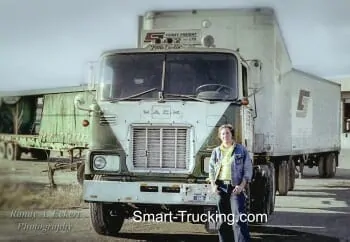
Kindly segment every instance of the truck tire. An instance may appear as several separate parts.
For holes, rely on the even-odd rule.
[[[9,160],[20,160],[22,151],[21,152],[21,148],[17,145],[13,143],[8,143],[6,146],[6,158]]]
[[[284,160],[279,163],[278,172],[278,191],[280,196],[285,196],[288,194],[289,186],[289,171],[290,171],[287,160]]]
[[[326,165],[325,158],[324,156],[320,156],[318,164],[318,169],[319,177],[322,178],[326,177]]]
[[[111,210],[107,203],[98,202],[96,203],[91,203],[89,204],[90,210],[90,217],[92,226],[97,234],[104,235],[117,235],[119,232],[124,222],[124,216],[116,214],[117,215],[111,215]],[[99,175],[94,177],[94,180],[101,180],[101,176]]]
[[[269,166],[266,166],[266,173],[267,175],[264,180],[265,180],[265,190],[263,206],[263,213],[267,215],[268,217],[271,213],[271,209],[273,197],[272,189],[273,191],[272,177],[271,170]]]
[[[336,159],[337,159],[335,154],[333,153],[331,153],[327,155],[325,161],[325,177],[329,178],[333,178],[335,176],[336,172]]]
[[[80,185],[83,186],[84,178],[85,167],[85,163],[84,162],[80,164],[77,170],[77,180]]]
[[[6,146],[5,142],[0,142],[0,159],[6,159]]]
[[[289,191],[293,191],[295,186],[295,177],[296,179],[295,172],[295,167],[296,169],[295,163],[293,159],[290,159],[289,162]]]
[[[275,206],[276,192],[276,171],[273,163],[269,163],[269,167],[271,172],[270,192],[271,196],[270,197],[270,213],[272,214],[274,211]]]
[[[212,223],[209,219],[204,223],[204,227],[207,233],[210,234],[216,234],[218,233],[218,229],[219,225],[218,221],[214,220],[214,223]],[[217,208],[215,207],[207,207],[209,208],[204,208],[204,213],[202,214],[209,214],[207,213],[213,214],[217,213]]]
[[[272,182],[272,171],[268,165],[261,165],[254,168],[254,175],[249,187],[249,196],[247,190],[247,194],[249,198],[249,211],[246,213],[261,214],[267,214],[267,220],[271,212],[272,203],[273,199],[273,193],[271,192]],[[249,221],[250,224],[262,224],[268,221]]]

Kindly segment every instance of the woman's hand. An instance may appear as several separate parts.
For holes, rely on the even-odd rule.
[[[217,185],[215,184],[211,184],[211,193],[215,194],[219,193],[218,188],[217,190]]]
[[[235,186],[235,187],[232,192],[232,193],[236,194],[240,194],[244,189],[245,188],[241,185],[239,185]]]

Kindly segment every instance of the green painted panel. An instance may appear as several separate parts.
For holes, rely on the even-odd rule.
[[[88,112],[76,109],[74,105],[74,97],[79,94],[83,96],[86,101],[86,105],[91,104],[94,96],[87,92],[74,92],[72,93],[49,94],[44,96],[44,104],[41,124],[39,133],[40,141],[50,143],[59,143],[70,144],[76,146],[84,146],[89,143],[90,126],[86,127],[81,126],[84,119],[89,119]]]

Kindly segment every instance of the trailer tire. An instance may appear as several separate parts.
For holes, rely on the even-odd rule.
[[[36,159],[41,160],[48,160],[50,156],[50,150],[40,149],[33,149],[31,152],[31,156]]]
[[[17,145],[13,143],[8,143],[6,146],[6,158],[9,160],[20,160],[22,151],[21,152],[21,148]]]
[[[324,156],[320,156],[318,164],[318,169],[319,177],[322,178],[326,177],[326,165],[325,158]]]
[[[124,216],[120,215],[112,216],[110,213],[110,208],[105,204],[101,202],[96,202],[98,203],[91,203],[89,204],[90,210],[90,218],[93,229],[94,228],[95,232],[101,235],[117,235],[119,232],[124,222]],[[99,175],[94,177],[94,180],[101,180],[101,176]]]
[[[336,155],[333,153],[331,153],[326,156],[325,165],[325,176],[329,178],[333,178],[335,176],[336,172],[336,168],[337,164],[336,159]]]
[[[6,146],[5,142],[0,142],[0,159],[6,159]]]
[[[85,167],[85,163],[81,163],[83,164],[80,164],[77,170],[77,180],[80,185],[83,186],[84,179]]]
[[[294,161],[295,160],[291,159],[289,161],[289,191],[290,191],[294,190],[295,184],[295,178],[296,178],[295,174],[295,170],[296,166]]]
[[[289,186],[289,168],[287,160],[284,160],[279,163],[278,172],[278,191],[280,196],[285,196],[288,194]]]

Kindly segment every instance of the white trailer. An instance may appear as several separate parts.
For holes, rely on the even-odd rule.
[[[340,149],[340,97],[341,91],[340,84],[294,69],[273,9],[267,8],[255,8],[253,9],[231,9],[160,11],[151,11],[140,17],[138,47],[146,46],[150,40],[160,37],[175,37],[186,36],[188,42],[194,45],[200,44],[201,38],[209,35],[213,37],[215,47],[229,49],[238,51],[243,59],[247,61],[255,60],[255,70],[248,70],[248,94],[250,103],[254,104],[255,119],[253,137],[248,137],[247,146],[251,145],[257,164],[262,157],[267,157],[275,163],[279,186],[278,190],[281,195],[286,195],[288,191],[294,189],[295,167],[299,165],[301,176],[304,164],[310,167],[318,166],[320,177],[334,177],[338,163],[338,156]]]

